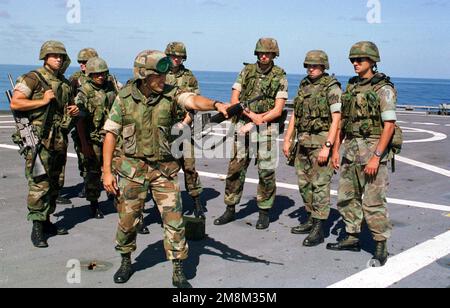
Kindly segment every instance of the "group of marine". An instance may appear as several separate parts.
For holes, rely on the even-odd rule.
[[[63,76],[71,61],[62,42],[48,41],[41,47],[40,60],[44,61],[43,67],[19,77],[15,85],[11,106],[12,110],[26,114],[42,145],[39,154],[47,174],[37,177],[33,175],[33,156],[31,151],[25,152],[28,186],[28,219],[33,222],[31,241],[38,248],[48,247],[47,235],[67,235],[68,231],[50,222],[50,215],[55,212],[57,199],[63,186],[69,135],[71,131],[79,161],[80,173],[84,180],[83,196],[90,202],[92,218],[104,218],[98,202],[102,188],[114,198],[119,217],[115,248],[122,256],[121,266],[114,276],[115,283],[126,283],[133,274],[131,255],[136,249],[137,233],[149,233],[143,225],[144,203],[150,191],[161,215],[164,228],[164,246],[167,258],[173,262],[173,285],[182,288],[191,288],[183,269],[183,260],[189,258],[178,179],[180,168],[185,172],[186,189],[194,200],[196,217],[205,218],[204,208],[200,198],[202,189],[193,154],[176,160],[171,153],[171,128],[181,122],[188,126],[193,122],[189,111],[217,111],[227,118],[230,105],[200,96],[198,83],[192,72],[183,65],[187,58],[186,46],[179,42],[171,42],[165,51],[146,50],[138,54],[134,62],[134,77],[123,86],[110,74],[107,63],[91,48],[81,50],[77,58],[81,69],[68,80]],[[284,141],[283,152],[296,170],[300,192],[308,215],[306,221],[291,230],[293,234],[308,234],[302,245],[309,248],[324,243],[324,223],[330,215],[332,177],[336,169],[341,171],[337,206],[346,225],[346,236],[340,241],[326,246],[331,250],[361,251],[360,235],[364,219],[377,245],[373,259],[383,266],[388,258],[387,244],[392,228],[387,211],[388,163],[396,152],[392,142],[396,126],[396,91],[389,77],[378,72],[379,50],[373,42],[357,42],[351,49],[349,58],[358,76],[351,78],[344,94],[339,81],[325,72],[331,67],[325,51],[314,50],[307,53],[304,63],[308,75],[301,82],[294,104],[294,109]],[[260,181],[257,192],[259,218],[255,228],[262,231],[270,227],[270,213],[276,197],[276,166],[270,163],[277,152],[271,144],[280,134],[277,125],[288,99],[288,84],[285,71],[273,62],[280,54],[277,40],[270,38],[260,38],[255,48],[256,64],[246,64],[232,88],[231,106],[261,96],[259,100],[232,118],[237,134],[249,136],[252,128],[256,130],[258,141],[264,145],[256,155]],[[236,207],[241,201],[247,170],[253,157],[248,150],[248,141],[241,145],[236,138],[226,181],[225,196],[226,212],[213,223],[219,227],[235,220]],[[21,144],[17,133],[14,142]]]

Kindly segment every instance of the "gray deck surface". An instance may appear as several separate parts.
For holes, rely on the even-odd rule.
[[[365,270],[374,247],[368,231],[363,234],[363,251],[359,253],[326,251],[324,244],[313,249],[300,246],[305,236],[290,235],[290,228],[297,225],[304,212],[301,198],[295,187],[297,181],[294,169],[285,165],[282,157],[277,173],[277,182],[293,185],[294,189],[279,188],[275,207],[271,215],[272,223],[268,231],[256,231],[255,224],[257,219],[256,184],[246,183],[242,204],[238,207],[237,220],[226,226],[218,227],[213,225],[213,220],[222,214],[225,208],[223,203],[224,181],[213,177],[201,177],[205,191],[202,198],[207,201],[207,232],[210,236],[204,241],[190,243],[190,257],[186,263],[187,275],[195,288],[242,288],[328,287]],[[107,217],[101,221],[89,219],[88,202],[77,197],[82,181],[78,174],[77,159],[69,158],[63,195],[71,199],[74,206],[59,206],[53,219],[70,230],[70,236],[49,238],[49,249],[35,249],[30,242],[31,224],[26,221],[27,210],[26,205],[27,186],[24,174],[24,162],[16,151],[0,146],[0,288],[19,287],[117,287],[113,282],[112,277],[120,264],[120,257],[114,250],[114,240],[118,217],[113,206],[103,192],[100,203]],[[402,157],[440,168],[437,172],[399,161],[396,174],[391,174],[389,198],[406,200],[407,206],[390,202],[389,209],[395,228],[388,247],[391,255],[401,258],[403,253],[442,234],[448,233],[450,226],[450,144],[445,135],[450,135],[450,117],[427,116],[420,114],[399,112],[400,125],[405,128],[406,141],[428,139],[440,132],[441,141],[405,143]],[[156,211],[151,200],[146,206],[146,220],[152,234],[146,236],[138,235],[138,250],[133,256],[136,273],[124,287],[139,287],[162,288],[171,287],[171,264],[166,261],[162,241],[163,234]],[[387,283],[386,287],[435,287],[444,288],[450,286],[450,255],[447,254],[392,283]],[[83,265],[94,260],[107,265],[91,272],[83,267],[80,284],[69,284],[65,278],[69,270],[66,266],[70,259],[80,260]],[[200,159],[197,163],[197,170],[210,173],[227,174],[228,159]],[[336,197],[333,195],[333,210],[327,225],[326,243],[335,241],[343,226],[336,208]],[[3,114],[0,118],[0,145],[11,145],[12,119]],[[190,197],[183,191],[183,202],[185,210],[193,209]],[[250,166],[247,178],[257,179],[256,167]],[[338,176],[334,176],[332,188],[337,191]],[[440,205],[439,210],[427,208],[429,204]],[[409,266],[410,259],[404,258],[400,261]],[[410,201],[425,203],[424,207]],[[179,177],[183,189],[183,176]],[[392,273],[400,268],[393,266]],[[450,241],[443,244],[448,249]],[[72,145],[69,152],[74,153]]]

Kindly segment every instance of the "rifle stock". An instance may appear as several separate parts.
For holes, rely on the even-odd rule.
[[[43,176],[47,174],[39,153],[42,147],[39,138],[36,136],[34,128],[27,117],[22,112],[18,112],[11,109],[15,122],[17,131],[21,139],[19,155],[23,155],[27,150],[31,150],[32,154],[32,163],[31,167],[32,173],[32,177],[35,178]],[[8,90],[5,92],[10,104],[12,100],[12,94],[10,90]],[[8,78],[10,82],[12,88],[14,91],[14,83],[11,74],[8,74]]]

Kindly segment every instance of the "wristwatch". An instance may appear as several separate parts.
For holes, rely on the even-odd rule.
[[[377,149],[374,153],[375,156],[379,158],[381,158],[383,153],[382,153],[378,150]]]
[[[332,148],[332,143],[329,141],[328,140],[325,144],[326,147],[328,148]]]

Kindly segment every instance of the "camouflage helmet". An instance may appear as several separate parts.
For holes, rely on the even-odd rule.
[[[361,41],[363,42],[359,42],[352,46],[349,57],[350,59],[355,58],[367,57],[375,62],[380,62],[380,55],[378,47],[372,42],[366,41]]]
[[[323,51],[321,50],[312,50],[314,51],[309,51],[306,56],[304,63],[304,67],[307,68],[308,65],[323,65],[327,71],[330,68],[328,55]]]
[[[134,65],[134,77],[137,79],[144,79],[150,75],[155,75],[166,74],[170,70],[171,66],[171,60],[167,56],[167,55],[159,51],[153,50],[145,50],[138,54],[135,60]]]
[[[187,53],[185,45],[181,42],[172,42],[168,44],[166,50],[165,49],[165,54],[169,56],[171,55],[183,57],[184,60],[188,59],[187,58]]]
[[[39,59],[41,60],[45,60],[46,56],[50,54],[58,54],[65,55],[67,58],[67,52],[65,47],[64,44],[58,41],[47,41],[41,47]]]
[[[109,71],[109,69],[107,63],[102,59],[98,57],[94,57],[94,58],[89,59],[86,65],[86,75],[90,76],[88,75],[95,73],[104,73]]]
[[[96,50],[92,48],[84,48],[86,49],[82,49],[78,54],[78,58],[77,61],[80,62],[86,62],[90,59],[99,56]]]
[[[257,55],[258,53],[262,53],[267,52],[275,53],[277,57],[280,55],[279,47],[277,42],[275,39],[271,38],[263,38],[259,39],[256,45],[255,52],[254,54]]]

